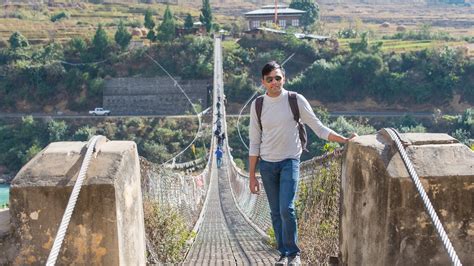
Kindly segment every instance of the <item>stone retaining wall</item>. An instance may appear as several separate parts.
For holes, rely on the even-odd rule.
[[[182,92],[169,77],[156,77],[152,78],[115,78],[106,81],[103,99],[103,107],[110,110],[113,115],[131,115],[136,114],[159,115],[179,115],[188,112],[193,113],[192,107]],[[183,80],[177,79],[178,83],[183,89],[194,104],[201,104],[202,107],[208,107],[207,97],[208,81],[204,80]]]

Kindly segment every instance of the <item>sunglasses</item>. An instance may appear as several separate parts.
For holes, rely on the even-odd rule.
[[[265,77],[265,81],[268,83],[270,83],[274,80],[277,80],[275,81],[280,82],[282,80],[282,76],[278,76],[278,75],[274,77],[268,76],[269,77]]]

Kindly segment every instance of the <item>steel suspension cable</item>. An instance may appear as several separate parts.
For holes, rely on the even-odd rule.
[[[51,61],[67,65],[76,66],[93,65],[101,64],[111,60],[110,58],[106,58],[106,59],[98,61],[93,62],[77,63],[70,62],[62,60],[58,60],[56,59]],[[131,53],[131,51],[128,51],[117,55],[118,58]]]
[[[199,125],[198,124],[198,129],[194,138],[185,148],[173,157],[161,164],[161,166],[162,166],[168,163],[174,159],[178,157],[191,147],[198,138],[200,133],[202,129],[202,125],[201,116],[197,111],[193,103],[184,90],[179,84],[177,80],[160,64],[153,58],[148,54],[146,52],[145,55],[163,70],[167,75],[170,78],[174,81],[174,85],[180,89],[180,90],[184,95],[190,104],[197,116]]]
[[[53,246],[51,250],[47,260],[46,265],[49,266],[55,265],[58,256],[74,209],[84,180],[90,163],[91,158],[97,142],[101,138],[106,138],[103,136],[93,136],[89,141],[87,150],[82,164],[80,170],[79,174],[70,197],[59,227],[58,232],[54,241]]]
[[[387,128],[386,131],[390,136],[395,143],[397,148],[408,171],[411,178],[414,183],[417,190],[420,195],[423,202],[425,208],[429,215],[444,246],[452,262],[452,265],[458,266],[462,265],[453,246],[452,245],[445,230],[434,209],[427,195],[415,170],[413,165],[410,160],[400,140],[401,138],[399,134],[395,129],[391,128]]]

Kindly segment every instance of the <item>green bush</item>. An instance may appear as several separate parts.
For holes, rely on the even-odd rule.
[[[89,90],[90,94],[87,96],[92,97],[102,96],[103,88],[104,90],[105,83],[103,79],[99,77],[96,78],[89,81]]]
[[[145,197],[143,202],[145,222],[146,238],[153,253],[157,255],[158,261],[149,260],[149,263],[177,263],[183,261],[187,245],[186,246],[186,241],[194,236],[191,230],[187,229],[187,228],[184,218],[179,214],[177,210],[165,204],[149,198],[150,197]]]
[[[231,101],[243,102],[247,100],[254,92],[257,88],[255,86],[253,81],[248,77],[248,73],[245,72],[240,75],[228,74],[226,86],[225,88],[226,92],[226,97]]]
[[[234,161],[238,168],[239,167],[241,169],[245,169],[245,164],[242,159],[238,158],[234,159]]]
[[[68,12],[62,11],[62,12],[52,15],[50,20],[53,22],[60,21],[58,20],[64,19],[68,19],[70,18],[70,14]]]
[[[96,134],[95,129],[88,126],[84,126],[80,128],[74,133],[73,138],[76,141],[87,141]]]

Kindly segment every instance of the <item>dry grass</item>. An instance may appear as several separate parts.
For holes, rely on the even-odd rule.
[[[425,5],[409,5],[395,4],[387,5],[350,4],[324,4],[320,6],[323,21],[325,25],[325,29],[330,32],[337,32],[338,29],[346,27],[358,28],[361,30],[370,30],[379,35],[390,35],[396,33],[397,25],[404,25],[407,30],[415,30],[425,23],[432,26],[433,31],[441,31],[448,32],[454,36],[474,36],[474,29],[473,25],[474,17],[474,7],[449,6],[429,7]],[[382,22],[390,22],[390,27],[381,27]]]
[[[194,233],[188,229],[183,217],[179,213],[176,209],[175,209],[148,197],[144,197],[143,203],[146,235],[148,254],[147,253],[148,262],[152,264],[159,263],[176,263],[184,260],[185,253],[188,247],[187,240],[194,237]]]
[[[341,172],[340,159],[330,159],[323,163],[324,168],[315,172],[315,176],[307,183],[301,184],[297,206],[298,210],[299,243],[302,250],[302,259],[306,265],[327,265],[330,256],[338,256],[339,247],[339,190],[340,182],[339,178]]]
[[[432,48],[437,48],[446,46],[455,47],[462,46],[466,46],[468,43],[461,41],[450,41],[428,40],[373,40],[368,43],[375,43],[381,41],[383,44],[381,50],[385,52],[395,52],[397,53],[413,51]],[[340,48],[344,50],[349,50],[349,43],[353,42],[361,41],[358,39],[339,39]]]

